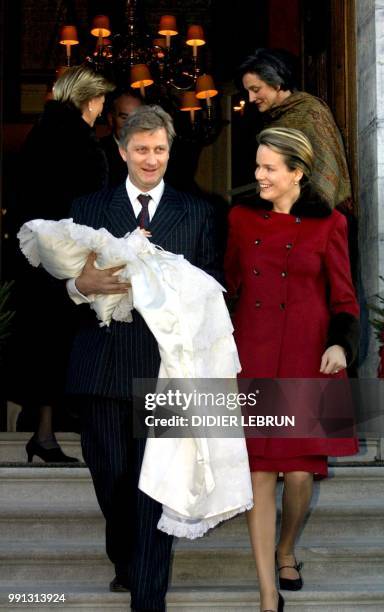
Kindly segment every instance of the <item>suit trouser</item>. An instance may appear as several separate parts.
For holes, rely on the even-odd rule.
[[[138,482],[145,446],[145,440],[132,438],[132,405],[127,401],[96,397],[89,397],[82,406],[82,428],[81,439],[83,454],[92,476],[98,502],[106,520],[106,548],[109,558],[115,565],[117,575],[130,586],[132,608],[146,608],[163,610],[168,581],[170,558],[173,538],[156,529],[161,513],[161,505],[138,489]]]

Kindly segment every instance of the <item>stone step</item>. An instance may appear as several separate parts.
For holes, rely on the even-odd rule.
[[[42,492],[46,493],[45,506],[53,502],[57,505],[57,502],[70,504],[74,499],[80,504],[89,500],[96,500],[89,471],[86,467],[49,467],[43,466],[0,467],[0,498],[12,502],[16,505],[27,501],[41,503]],[[330,478],[315,483],[313,499],[313,505],[354,501],[360,501],[364,503],[368,500],[384,501],[384,466],[357,466],[353,467],[335,467],[330,469]]]
[[[64,542],[70,537],[79,542],[85,541],[104,542],[105,523],[96,501],[89,503],[53,504],[52,500],[44,506],[35,502],[31,503],[27,501],[16,507],[14,503],[5,502],[0,504],[0,540],[4,538],[22,542],[31,539]],[[363,506],[358,502],[320,504],[314,508],[304,526],[300,539],[301,545],[310,546],[320,543],[331,543],[335,541],[345,544],[357,542],[374,541],[384,533],[384,518],[383,503],[368,501]],[[219,547],[241,542],[244,546],[248,545],[249,538],[244,515],[240,515],[210,531],[204,538]],[[199,546],[200,539],[193,541],[179,540],[179,546],[192,547]]]
[[[297,558],[304,562],[303,573],[303,578],[308,589],[324,585],[337,585],[340,581],[364,588],[368,579],[382,585],[384,577],[384,553],[382,549],[383,537],[379,542],[357,546],[322,545],[309,547],[298,545],[297,550]],[[206,544],[200,547],[199,554],[191,554],[190,550],[176,548],[172,576],[172,584],[176,586],[197,586],[216,585],[252,586],[256,580],[254,560],[250,548],[241,547],[211,548]]]
[[[31,437],[33,433],[25,432],[0,432],[0,463],[27,463],[27,456],[25,446],[28,441]],[[64,453],[69,456],[76,458],[83,462],[83,458],[80,443],[80,436],[74,433],[58,432],[56,437]],[[35,456],[32,463],[40,463],[44,464],[43,460]]]
[[[104,553],[104,521],[99,510],[88,470],[84,467],[49,467],[42,466],[0,467],[0,610],[35,608],[43,611],[63,607],[84,612],[99,610],[128,611],[130,595],[109,593],[107,587],[114,570]],[[384,611],[384,467],[337,467],[331,468],[331,478],[315,485],[311,514],[304,528],[297,551],[297,557],[305,563],[303,572],[305,585],[301,592],[284,594],[286,601],[285,609],[310,612],[331,612]],[[180,540],[175,545],[171,587],[168,597],[168,609],[173,612],[254,612],[258,607],[257,583],[244,516],[239,516],[209,533],[205,538],[194,541]],[[8,604],[7,594],[12,593],[65,593],[66,604]]]
[[[77,506],[90,501],[97,504],[93,486],[89,471],[86,467],[48,467],[44,464],[40,467],[29,466],[23,467],[0,467],[0,498],[5,500],[9,503],[14,503],[16,507],[24,503],[41,503],[44,495],[44,507],[49,507],[52,503],[56,505],[60,503],[69,505],[76,501]]]
[[[59,542],[67,540],[69,536],[77,541],[89,541],[100,542],[104,540],[105,522],[96,500],[93,499],[86,503],[78,503],[74,501],[70,504],[55,503],[51,498],[47,498],[42,494],[40,503],[26,501],[26,503],[16,506],[14,502],[5,501],[0,504],[0,540],[4,538],[11,538],[15,541],[25,541],[29,539],[45,541],[55,540]]]
[[[32,434],[28,432],[0,432],[0,463],[22,463],[27,461],[25,446]],[[380,444],[378,439],[369,438],[360,441],[360,450],[358,455],[347,457],[330,458],[330,464],[335,465],[348,463],[350,462],[363,464],[372,462],[382,459],[380,452]],[[83,461],[82,453],[80,445],[80,438],[79,434],[68,432],[57,432],[56,437],[66,455],[75,457]],[[43,461],[36,457],[33,460],[35,464]]]
[[[27,538],[65,540],[69,537],[80,539],[102,541],[104,537],[104,522],[99,509],[88,470],[84,468],[69,468],[26,467],[22,468],[0,468],[0,537],[23,541]],[[334,468],[335,477],[316,484],[310,516],[303,529],[301,542],[306,545],[318,542],[320,536],[325,543],[341,539],[347,542],[357,539],[371,539],[379,537],[384,531],[383,492],[384,468]],[[248,537],[243,515],[225,523],[209,533],[207,538],[219,545],[239,541],[247,545]],[[361,488],[367,493],[362,496]]]
[[[69,541],[65,544],[52,541],[51,543],[30,540],[24,543],[16,543],[12,541],[2,541],[0,547],[0,584],[4,585],[13,583],[18,584],[25,581],[54,582],[58,585],[65,582],[107,583],[113,576],[113,568],[106,556],[103,543],[83,542],[79,545],[75,540]],[[201,540],[195,549],[175,547],[173,558],[171,577],[171,584],[178,587],[213,586],[252,586],[256,580],[254,563],[249,545],[213,547],[206,540]],[[384,538],[377,542],[363,545],[347,546],[332,545],[307,547],[297,546],[297,558],[305,562],[304,579],[309,588],[321,585],[337,585],[340,581],[364,588],[368,578],[372,582],[383,583],[384,575]]]
[[[48,467],[44,465],[40,467],[0,467],[0,499],[18,507],[23,504],[40,504],[45,508],[61,504],[68,508],[75,500],[77,505],[88,504],[97,504],[92,482],[88,469],[84,467]],[[384,467],[339,467],[331,468],[329,478],[315,483],[312,506],[316,507],[331,504],[361,503],[364,507],[368,500],[372,502],[381,502],[384,506]]]
[[[368,499],[380,499],[384,500],[384,466],[364,466],[342,467],[337,466],[329,468],[329,477],[321,482],[317,481],[314,487],[314,500],[319,502],[326,501],[333,501],[338,502],[346,499],[366,501]]]
[[[100,611],[127,612],[130,599],[129,593],[109,593],[104,585],[80,585],[75,583],[63,582],[60,589],[56,583],[43,585],[30,582],[18,584],[13,591],[11,587],[0,587],[0,611],[9,610],[23,610],[33,608],[46,612],[62,608],[68,609],[72,612],[89,612]],[[382,612],[384,608],[384,587],[368,582],[365,589],[341,583],[338,587],[329,587],[311,590],[307,589],[294,593],[284,593],[285,603],[285,610],[301,612],[366,612]],[[171,612],[255,612],[258,608],[259,599],[257,591],[253,588],[234,587],[177,589],[171,587],[167,597],[167,609]],[[27,594],[32,593],[40,594],[45,593],[64,593],[66,600],[64,604],[12,604],[8,603],[8,596],[10,592]]]
[[[341,502],[323,502],[311,507],[310,513],[304,524],[300,537],[300,542],[304,545],[310,545],[319,541],[328,543],[336,541],[349,542],[372,540],[384,534],[384,513],[382,501],[368,500],[364,502],[346,500]],[[219,526],[207,534],[206,538],[219,541],[229,542],[247,540],[247,529],[244,517],[239,516]],[[278,519],[280,522],[280,508],[278,508]]]

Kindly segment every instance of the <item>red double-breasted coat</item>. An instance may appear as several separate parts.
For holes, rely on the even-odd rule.
[[[315,194],[306,192],[292,208],[289,215],[268,210],[268,203],[260,199],[254,207],[235,206],[229,214],[229,235],[225,263],[228,294],[240,294],[234,316],[235,338],[242,368],[241,376],[248,378],[318,378],[324,376],[319,373],[321,358],[326,348],[331,318],[340,313],[346,313],[353,319],[358,317],[359,310],[351,278],[348,252],[346,219],[337,211],[333,211]],[[357,441],[353,438],[312,438],[308,439],[252,438],[247,441],[252,468],[252,457],[277,458],[307,456],[348,455],[357,452]],[[334,377],[346,377],[344,371]]]

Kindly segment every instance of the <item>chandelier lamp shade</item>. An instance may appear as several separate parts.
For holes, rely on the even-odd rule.
[[[190,111],[190,115],[191,123],[194,124],[195,122],[195,111],[201,111],[201,104],[194,91],[187,92],[183,92],[181,100],[180,110],[184,112]]]
[[[130,80],[131,80],[130,84],[133,89],[140,88],[140,90],[142,97],[145,97],[145,88],[153,84],[154,83],[147,65],[143,64],[134,64],[131,68]]]
[[[205,99],[207,104],[208,118],[211,119],[212,117],[212,98],[218,95],[218,91],[215,87],[214,82],[211,76],[207,74],[202,74],[204,75],[199,76],[196,83],[196,95],[197,99]]]
[[[77,28],[73,25],[64,25],[60,31],[60,38],[59,43],[66,46],[66,58],[67,66],[71,66],[71,47],[79,44],[79,40],[77,32]]]
[[[126,0],[125,21],[119,22],[118,32],[115,22],[106,15],[98,14],[93,17],[90,29],[91,36],[97,39],[96,48],[91,49],[89,55],[81,60],[86,62],[98,72],[102,73],[119,87],[123,89],[129,86],[140,90],[142,97],[151,102],[169,104],[167,110],[176,109],[190,112],[191,124],[195,124],[195,112],[199,110],[199,122],[203,121],[203,117],[210,122],[212,121],[212,98],[219,94],[212,77],[206,69],[207,52],[198,51],[208,46],[203,26],[195,23],[186,26],[186,36],[183,37],[175,15],[167,14],[160,16],[154,37],[142,27],[142,22],[137,17],[136,10],[140,0]],[[70,66],[72,61],[71,52],[72,45],[79,45],[79,39],[74,22],[61,26],[59,43],[66,46],[66,66]],[[76,58],[80,58],[77,51]]]
[[[110,28],[110,21],[108,16],[102,15],[98,15],[93,18],[91,33],[92,35],[99,38],[105,38],[110,36],[112,32]]]
[[[196,85],[196,97],[199,99],[206,99],[208,104],[211,105],[211,98],[217,95],[219,91],[215,87],[213,79],[209,74],[205,74],[198,77]]]
[[[167,48],[170,48],[171,41],[171,37],[178,35],[178,32],[176,24],[176,18],[171,15],[165,15],[161,17],[159,27],[158,33],[161,35],[166,37],[166,44]]]
[[[205,45],[206,43],[204,36],[203,28],[198,25],[192,25],[188,28],[186,44],[193,47],[193,56],[197,58],[197,47]]]

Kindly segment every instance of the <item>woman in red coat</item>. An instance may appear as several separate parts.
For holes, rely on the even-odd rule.
[[[264,130],[259,136],[255,175],[261,192],[255,206],[237,206],[231,210],[228,246],[226,256],[226,277],[230,296],[240,293],[234,317],[235,337],[242,367],[242,376],[248,378],[346,378],[345,368],[356,352],[358,333],[358,307],[351,279],[347,243],[347,228],[344,216],[331,208],[311,187],[309,181],[314,159],[313,150],[308,138],[297,129],[276,127]],[[276,553],[278,566],[283,567],[280,574],[280,589],[297,590],[303,585],[294,553],[295,540],[311,501],[313,475],[327,476],[327,456],[349,455],[357,452],[357,441],[352,438],[303,438],[299,439],[249,438],[247,442],[254,493],[254,507],[248,514],[248,522],[260,585],[261,611],[283,609],[283,599],[277,592],[275,584],[275,543],[276,521],[275,490],[279,472],[285,473],[281,533]]]

